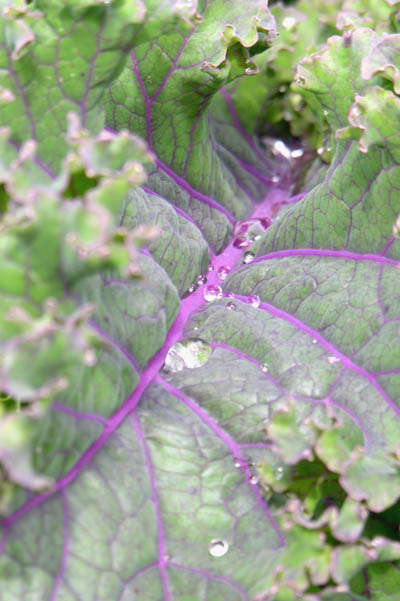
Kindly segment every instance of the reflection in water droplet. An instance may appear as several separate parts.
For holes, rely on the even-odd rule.
[[[209,285],[207,286],[206,286],[203,292],[204,299],[208,302],[211,302],[219,299],[222,298],[222,289],[220,286],[216,285]]]
[[[285,158],[289,159],[291,155],[291,151],[285,143],[281,140],[278,140],[274,142],[272,151],[275,156],[281,155]]]
[[[202,274],[198,276],[197,283],[199,285],[203,285],[207,283],[207,276]]]
[[[259,476],[257,475],[252,475],[249,480],[252,485],[254,485],[258,484],[259,480]]]
[[[266,363],[264,363],[260,365],[261,369],[264,373],[268,372],[268,364]]]
[[[208,273],[209,272],[212,272],[214,270],[214,266],[211,264],[209,264],[207,268]]]
[[[253,261],[255,257],[255,253],[254,253],[251,251],[246,251],[243,255],[242,259],[243,263],[249,263]]]
[[[217,274],[220,280],[225,280],[226,278],[229,274],[231,270],[232,269],[228,266],[222,266],[218,269]]]
[[[229,310],[236,311],[237,307],[236,307],[235,303],[231,302],[228,302],[227,305],[227,307]]]
[[[236,469],[240,469],[242,467],[242,463],[240,459],[235,458],[234,461],[234,466]]]
[[[250,240],[245,238],[239,237],[234,240],[233,245],[236,248],[242,249],[246,249],[250,247],[251,246],[251,242]]]
[[[283,478],[284,472],[284,468],[281,466],[280,466],[276,468],[274,475],[276,480],[279,480]]]
[[[258,308],[260,305],[260,300],[259,296],[255,295],[252,295],[247,298],[246,303],[250,305],[255,308]]]
[[[199,330],[199,326],[195,325],[193,328],[194,331],[198,331]]]
[[[229,291],[228,292],[224,292],[223,294],[223,298],[231,298],[231,299],[235,298],[235,296],[233,292]]]
[[[188,289],[188,292],[191,293],[195,292],[196,289],[196,285],[195,284],[191,284]]]
[[[313,344],[317,344],[317,339],[314,338],[312,341]]]
[[[221,557],[225,555],[228,551],[229,550],[229,546],[227,542],[221,539],[214,539],[210,542],[209,547],[209,553],[214,557]]]
[[[325,110],[324,108],[323,113],[326,117],[329,113],[330,112],[326,109]]]
[[[180,371],[186,368],[196,368],[205,364],[208,360],[212,350],[210,345],[206,342],[198,338],[190,338],[179,342],[178,342],[169,349],[163,368],[164,373],[172,373]]]

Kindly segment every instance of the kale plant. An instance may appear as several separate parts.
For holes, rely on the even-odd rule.
[[[0,0],[0,599],[8,601],[397,601],[400,594],[400,240],[400,2],[396,0],[307,0],[267,6],[267,0]]]

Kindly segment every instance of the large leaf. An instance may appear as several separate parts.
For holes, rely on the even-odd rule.
[[[391,134],[400,113],[393,91],[386,90],[390,112],[387,124],[376,106],[375,86],[381,79],[363,80],[361,62],[380,39],[366,28],[336,39],[300,67],[307,100],[343,139],[332,139],[335,153],[325,179],[298,203],[281,212],[268,229],[275,207],[287,201],[287,192],[267,184],[278,170],[267,162],[235,112],[227,90],[218,90],[251,65],[251,54],[262,47],[272,23],[264,2],[214,1],[189,6],[194,23],[169,21],[161,10],[167,3],[147,2],[151,24],[159,13],[171,29],[150,44],[139,36],[131,61],[110,90],[107,105],[109,126],[131,129],[146,138],[157,164],[144,188],[127,192],[128,185],[139,184],[149,157],[135,138],[104,133],[95,139],[71,122],[69,158],[57,179],[42,178],[34,190],[39,207],[58,202],[42,219],[50,228],[6,232],[6,264],[14,268],[15,289],[1,290],[4,307],[18,297],[33,320],[39,317],[41,305],[51,294],[68,316],[72,306],[94,306],[90,322],[78,323],[98,342],[97,363],[71,360],[68,389],[54,391],[55,400],[31,426],[29,446],[18,447],[20,429],[7,438],[0,477],[13,487],[0,532],[0,580],[4,601],[32,601],[231,600],[318,598],[314,587],[327,586],[320,599],[364,599],[357,572],[372,562],[398,560],[399,544],[373,534],[356,544],[367,515],[388,509],[400,497],[398,394],[399,354],[393,342],[398,334],[400,291],[397,244],[391,231],[399,210],[394,193],[397,179],[396,142],[375,134],[375,120]],[[342,505],[324,516],[336,544],[313,532],[316,520],[261,488],[269,469],[275,492],[283,493],[282,479],[288,469],[314,457],[325,463],[342,489]],[[17,212],[21,187],[39,167],[32,150],[29,156],[12,156],[1,173],[7,197]],[[120,236],[144,223],[158,226],[159,236],[128,267]],[[107,243],[113,251],[110,262],[99,260],[101,246],[86,212],[92,201],[108,209]],[[21,486],[6,461],[12,451],[43,479],[38,486]],[[16,331],[4,324],[4,344],[14,344],[29,376],[29,356]],[[117,16],[123,2],[84,14]],[[35,295],[20,275],[32,269]],[[65,235],[72,232],[78,258],[67,248]],[[353,593],[343,592],[343,581],[354,577]],[[54,159],[39,142],[40,160]],[[110,174],[103,165],[117,156],[117,165]],[[313,500],[302,489],[298,494],[308,508]],[[83,207],[78,220],[70,218],[71,207]],[[48,487],[37,495],[28,489]],[[377,568],[369,566],[372,583]],[[57,231],[62,251],[56,252]],[[39,262],[48,252],[53,260]],[[40,364],[38,376],[47,375]]]

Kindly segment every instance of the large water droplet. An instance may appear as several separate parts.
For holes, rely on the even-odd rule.
[[[175,345],[171,347],[167,354],[163,368],[163,371],[167,373],[172,373],[183,370],[185,368],[196,368],[205,364],[209,358],[212,350],[210,345],[206,342],[198,338],[191,338],[177,342]]]
[[[260,305],[260,300],[259,296],[255,295],[252,295],[248,297],[246,302],[250,305],[255,308],[258,308]]]
[[[237,308],[235,303],[234,303],[230,301],[230,302],[227,303],[227,308],[232,311],[236,311]]]
[[[214,557],[221,557],[225,555],[228,551],[229,549],[229,545],[225,540],[219,539],[212,539],[209,545],[209,553]]]
[[[231,270],[232,269],[228,266],[222,266],[218,269],[217,274],[220,280],[224,281],[229,274]]]
[[[251,241],[248,239],[241,237],[234,239],[233,246],[236,248],[242,249],[246,249],[250,247],[251,245]]]
[[[242,259],[243,263],[245,263],[247,264],[253,261],[255,257],[255,253],[254,253],[251,251],[246,251],[243,255]]]
[[[204,298],[207,302],[211,302],[219,299],[222,298],[222,289],[220,286],[216,285],[209,285],[204,288],[203,294]]]
[[[197,280],[197,284],[199,285],[203,285],[207,283],[207,276],[203,274],[202,274],[198,276]]]

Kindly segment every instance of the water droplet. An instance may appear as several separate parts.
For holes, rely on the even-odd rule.
[[[234,303],[230,301],[230,302],[227,303],[227,307],[229,310],[236,311],[237,307],[236,307],[235,303]]]
[[[223,293],[223,298],[229,298],[234,299],[235,297],[234,293],[230,291],[226,292]]]
[[[221,557],[225,555],[228,551],[229,550],[229,546],[227,542],[221,539],[212,539],[208,547],[210,555],[214,557]]]
[[[197,338],[190,338],[179,342],[178,342],[170,348],[167,354],[163,368],[163,371],[167,373],[172,373],[183,370],[185,368],[196,368],[205,364],[208,360],[212,350],[210,345],[206,342]]]
[[[272,175],[272,179],[271,177],[273,183],[275,183],[279,182],[280,178],[278,175],[274,175],[273,177]]]
[[[251,251],[246,251],[243,255],[242,259],[243,263],[245,263],[247,264],[253,261],[255,257],[255,253],[254,253]]]
[[[248,67],[245,69],[245,73],[248,75],[253,75],[258,74],[259,70],[258,71],[257,67]]]
[[[312,344],[317,344],[317,339],[314,338],[312,341]]]
[[[252,475],[249,480],[249,482],[253,485],[254,485],[258,484],[259,480],[259,476],[257,475]]]
[[[195,325],[193,328],[194,331],[198,331],[199,330],[199,326]]]
[[[199,285],[203,285],[207,283],[207,276],[202,274],[198,276],[197,283]]]
[[[83,361],[85,365],[89,366],[93,366],[97,363],[97,359],[96,354],[93,349],[87,349],[84,353],[83,357]]]
[[[204,298],[207,302],[211,302],[219,299],[222,298],[222,289],[220,286],[216,285],[209,285],[204,288],[203,294]]]
[[[268,372],[268,364],[266,363],[264,363],[260,365],[261,369],[264,373]]]
[[[326,109],[325,110],[324,108],[323,113],[326,117],[329,113],[330,112]]]
[[[333,364],[338,362],[341,360],[338,357],[334,356],[329,356],[327,359],[328,363]]]
[[[246,249],[250,247],[251,246],[251,242],[250,240],[245,238],[239,237],[234,240],[233,245],[236,248],[242,249]]]
[[[191,293],[195,292],[196,288],[197,288],[196,284],[191,284],[188,289],[188,292]]]
[[[286,92],[287,88],[287,86],[285,85],[281,85],[279,88],[279,92],[283,93]]]
[[[232,269],[228,266],[222,266],[218,269],[217,274],[220,280],[225,280],[226,278],[229,274],[231,270]]]
[[[260,305],[260,300],[259,296],[255,295],[252,295],[248,297],[246,302],[250,305],[255,308],[258,308]]]
[[[291,151],[285,143],[281,140],[278,140],[274,142],[272,151],[275,156],[280,155],[288,159],[291,157]]]
[[[284,469],[282,466],[278,466],[275,471],[274,476],[276,480],[280,480],[283,478],[284,474]]]
[[[214,266],[211,264],[209,264],[207,268],[208,273],[209,272],[212,272],[214,270]]]
[[[236,458],[234,460],[234,466],[236,469],[240,469],[242,466],[242,461],[240,459]]]
[[[286,16],[282,21],[282,25],[286,30],[290,30],[292,28],[296,25],[296,18],[292,16]]]
[[[300,148],[293,150],[291,153],[291,157],[294,158],[298,158],[302,156],[303,156],[304,152],[305,151],[301,148]]]

